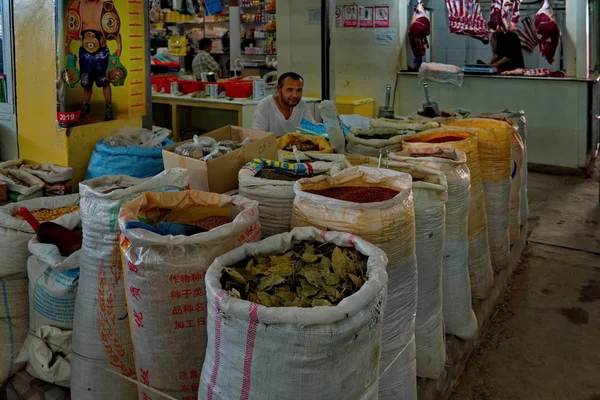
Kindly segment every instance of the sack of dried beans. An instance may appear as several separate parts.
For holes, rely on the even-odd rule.
[[[469,244],[468,227],[470,190],[471,186],[466,154],[458,149],[424,148],[415,149],[411,148],[398,153],[390,154],[390,160],[397,161],[440,170],[446,177],[448,185],[448,199],[446,203],[446,215],[442,281],[443,291],[443,318],[445,333],[454,335],[464,340],[473,339],[477,337],[478,326],[475,314],[472,308],[471,286],[469,270]],[[417,251],[420,243],[417,242]]]
[[[292,222],[293,227],[313,226],[320,229],[351,233],[381,248],[388,256],[389,293],[384,315],[381,361],[381,372],[385,371],[379,383],[379,399],[416,399],[416,375],[415,318],[417,299],[417,281],[415,235],[415,221],[411,178],[408,174],[394,171],[367,167],[352,167],[330,177],[324,176],[305,179],[296,183]]]
[[[118,375],[136,380],[132,341],[130,332],[123,279],[123,269],[119,243],[120,235],[118,216],[121,206],[134,199],[144,192],[182,191],[188,184],[188,170],[172,169],[146,180],[123,175],[102,177],[83,182],[80,186],[83,241],[80,256],[80,277],[75,309],[73,336],[73,352],[71,386],[72,397],[81,400],[102,399],[137,400],[137,386]]]
[[[227,400],[240,398],[256,400],[305,399],[376,399],[380,361],[383,309],[386,300],[387,276],[386,272],[387,258],[380,249],[351,234],[317,230],[313,228],[298,228],[291,231],[240,247],[216,259],[207,272],[206,283],[208,306],[208,344],[200,382],[199,399]]]
[[[404,141],[403,148],[432,148],[457,149],[465,152],[467,159],[467,164],[470,174],[470,201],[468,222],[469,226],[469,247],[468,251],[471,288],[472,296],[477,299],[486,299],[493,287],[493,273],[488,236],[488,222],[481,172],[477,131],[470,129],[462,128],[442,127],[442,128],[426,131]]]
[[[145,193],[121,207],[119,225],[122,231],[121,242],[125,275],[128,312],[132,335],[137,375],[139,380],[160,391],[176,398],[194,397],[198,390],[198,383],[207,344],[205,274],[215,258],[244,244],[259,240],[261,231],[258,219],[258,203],[241,197],[195,191],[177,192]],[[205,232],[192,235],[174,235],[164,236],[140,227],[140,221],[173,222],[192,225],[198,223],[205,227]],[[154,393],[140,388],[138,395],[152,397]],[[219,222],[207,227],[207,217]],[[183,377],[180,371],[187,371]]]
[[[79,209],[79,195],[75,194],[51,198],[38,198],[9,204],[0,208],[0,255],[0,278],[18,273],[27,274],[27,263],[30,253],[28,249],[28,243],[35,234],[33,229],[18,213],[19,207],[25,207],[41,222],[52,221],[70,229],[75,229],[80,222]]]
[[[416,250],[418,274],[418,296],[415,331],[416,345],[417,377],[437,379],[444,370],[446,362],[445,342],[442,309],[442,270],[444,250],[445,219],[446,209],[445,204],[448,198],[448,185],[445,174],[438,169],[390,158],[385,167],[395,171],[409,173],[412,178],[412,188],[414,199],[416,238]]]
[[[326,157],[323,157],[323,161],[317,161],[322,158],[317,154],[311,153],[312,161],[304,163],[296,163],[280,162],[262,159],[256,159],[246,164],[238,173],[239,185],[239,195],[259,202],[259,214],[262,227],[263,237],[266,237],[290,231],[291,225],[292,209],[295,196],[293,189],[296,180],[317,175],[331,175],[345,169],[344,155],[323,154],[330,157],[331,162],[325,161]]]
[[[23,170],[12,168],[0,169],[0,181],[4,181],[8,186],[8,198],[14,201],[21,201],[41,197],[43,193],[44,182],[38,178]]]
[[[493,268],[497,272],[506,270],[509,266],[510,250],[509,224],[510,212],[511,168],[511,150],[513,134],[513,127],[505,121],[483,118],[470,118],[466,119],[445,121],[443,125],[466,128],[473,128],[477,130],[480,162],[487,216],[491,259]]]

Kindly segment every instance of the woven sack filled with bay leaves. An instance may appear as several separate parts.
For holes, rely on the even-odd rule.
[[[495,272],[503,271],[509,268],[510,248],[509,226],[510,212],[511,168],[511,148],[514,129],[509,122],[485,118],[468,118],[466,119],[445,121],[443,125],[464,128],[471,128],[477,130],[480,163],[488,223],[488,227],[491,261]]]
[[[445,174],[438,169],[394,159],[390,159],[384,166],[389,169],[410,174],[412,178],[412,188],[414,199],[416,238],[416,249],[418,276],[418,297],[415,332],[416,344],[417,377],[437,379],[444,370],[446,361],[445,341],[442,310],[442,272],[444,249],[446,205],[448,197],[448,185]]]
[[[83,240],[80,255],[80,273],[73,328],[73,349],[70,390],[73,398],[80,400],[111,399],[116,400],[138,400],[138,392],[136,384],[120,376],[136,380],[136,371],[128,315],[120,245],[120,230],[118,224],[118,216],[121,207],[144,192],[179,191],[188,186],[188,170],[173,168],[148,179],[140,179],[123,175],[99,177],[80,183],[81,207],[81,220],[83,231]]]
[[[386,253],[390,261],[388,268],[389,282],[388,300],[385,311],[382,344],[381,369],[383,373],[379,385],[379,398],[383,400],[388,399],[416,399],[416,372],[415,317],[417,302],[417,281],[415,235],[415,221],[411,178],[409,174],[388,170],[361,166],[349,168],[331,177],[321,176],[298,181],[294,188],[295,196],[292,220],[292,227],[313,226],[319,229],[340,231],[350,233],[362,238],[379,247]],[[385,188],[397,191],[397,195],[387,201],[368,203],[360,203],[336,199],[309,192],[315,190],[320,191],[338,187],[346,187]]]
[[[404,141],[403,148],[442,148],[457,149],[465,152],[467,159],[467,164],[470,174],[470,187],[471,191],[468,222],[469,226],[469,246],[468,253],[472,298],[481,299],[487,298],[492,289],[494,276],[491,260],[488,233],[488,224],[479,157],[477,130],[463,128],[443,127],[422,132],[415,136]]]
[[[293,189],[296,180],[307,177],[324,174],[328,175],[337,173],[345,168],[345,159],[343,155],[325,154],[327,161],[318,161],[322,158],[317,154],[312,154],[312,161],[303,163],[281,162],[259,158],[253,160],[246,164],[238,173],[239,187],[239,194],[249,199],[257,201],[259,205],[259,214],[262,227],[263,237],[267,237],[284,232],[288,232],[291,228],[292,209],[295,196]]]
[[[454,335],[464,340],[469,340],[477,337],[478,325],[472,305],[471,287],[468,260],[469,243],[468,228],[470,189],[470,180],[465,153],[456,149],[428,148],[410,148],[398,153],[390,154],[390,162],[398,161],[439,170],[445,175],[448,186],[448,198],[446,205],[445,231],[442,280],[443,292],[443,320],[445,333]],[[420,248],[417,242],[417,250]]]
[[[377,399],[377,382],[380,369],[379,359],[383,314],[387,288],[386,255],[377,247],[351,234],[321,231],[314,228],[298,228],[286,233],[276,235],[255,243],[244,245],[216,259],[207,272],[206,283],[208,306],[208,344],[200,382],[199,399],[227,400],[242,398],[251,400],[354,399]],[[354,249],[367,258],[367,277],[360,289],[334,306],[296,307],[270,307],[239,299],[223,288],[221,281],[224,269],[245,261],[249,257],[287,254],[295,244],[314,241],[314,249],[325,244]]]
[[[206,300],[204,275],[216,257],[242,245],[260,239],[260,223],[258,219],[258,203],[242,197],[196,191],[145,193],[120,208],[119,225],[122,233],[121,248],[125,265],[124,272],[128,290],[126,294],[138,379],[144,381],[143,371],[149,371],[153,375],[148,385],[176,398],[183,398],[189,395],[188,390],[197,391],[200,370],[204,360],[207,340],[206,327]],[[203,232],[191,235],[162,235],[140,227],[139,221],[156,221],[190,224],[203,219],[216,217],[223,221],[232,221]],[[139,395],[153,397],[153,392],[140,386]],[[181,377],[180,371],[187,371],[187,376]]]

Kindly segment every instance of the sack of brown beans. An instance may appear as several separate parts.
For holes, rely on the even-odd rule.
[[[381,379],[379,383],[379,398],[383,400],[392,399],[416,399],[416,372],[415,317],[417,302],[417,285],[415,223],[411,175],[401,172],[360,166],[347,169],[333,176],[322,176],[300,180],[294,186],[295,197],[292,216],[292,227],[314,226],[319,229],[351,233],[381,248],[388,256],[389,293],[384,315],[381,360]]]
[[[10,204],[0,208],[0,255],[0,278],[19,273],[27,273],[27,261],[30,255],[28,248],[28,243],[35,233],[33,229],[18,213],[19,207],[25,207],[41,222],[52,221],[71,229],[77,228],[81,221],[78,208],[79,202],[79,194],[50,198],[38,198]]]
[[[119,225],[122,231],[121,250],[123,254],[128,312],[135,355],[135,364],[139,381],[145,381],[150,386],[179,399],[189,396],[195,398],[207,344],[205,274],[214,259],[244,244],[259,241],[261,232],[257,202],[241,197],[195,191],[177,192],[145,193],[121,207]],[[159,221],[202,226],[205,232],[189,235],[164,235],[144,228],[147,223],[155,224]],[[139,397],[154,396],[153,392],[139,387]]]
[[[277,234],[287,232],[291,229],[292,208],[295,195],[293,189],[295,182],[300,179],[317,175],[332,175],[342,170],[346,167],[344,155],[320,154],[313,153],[304,156],[307,162],[299,163],[281,162],[263,159],[256,159],[245,165],[238,174],[240,195],[258,202],[260,219],[262,227],[263,237],[267,237]]]
[[[0,181],[5,182],[8,186],[8,196],[11,201],[21,201],[41,197],[43,193],[44,182],[42,180],[23,170],[12,168],[7,169],[0,169]]]

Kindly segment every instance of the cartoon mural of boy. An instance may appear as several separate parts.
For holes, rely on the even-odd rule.
[[[79,52],[80,80],[84,91],[80,119],[91,113],[91,100],[94,84],[102,89],[106,104],[105,113],[105,120],[113,120],[113,114],[111,82],[116,85],[121,84],[126,73],[119,61],[122,50],[122,40],[120,32],[121,24],[119,16],[112,0],[71,0],[65,16],[67,67],[75,69],[76,57],[71,51],[71,41],[81,41]],[[79,77],[75,77],[72,69],[66,73],[62,73],[61,77],[69,86],[73,87]],[[115,40],[117,45],[115,53],[111,56],[107,45],[107,40]],[[112,73],[107,71],[109,64],[120,66]]]

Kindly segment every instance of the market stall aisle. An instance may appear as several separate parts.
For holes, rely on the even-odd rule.
[[[490,400],[542,398],[550,400],[574,397],[591,400],[600,398],[600,383],[597,378],[600,365],[597,355],[600,350],[597,334],[600,326],[600,208],[597,202],[598,184],[579,177],[559,177],[530,173],[528,190],[531,209],[529,247],[522,264],[517,270],[497,314],[482,341],[482,345],[470,361],[450,400],[484,399]]]

